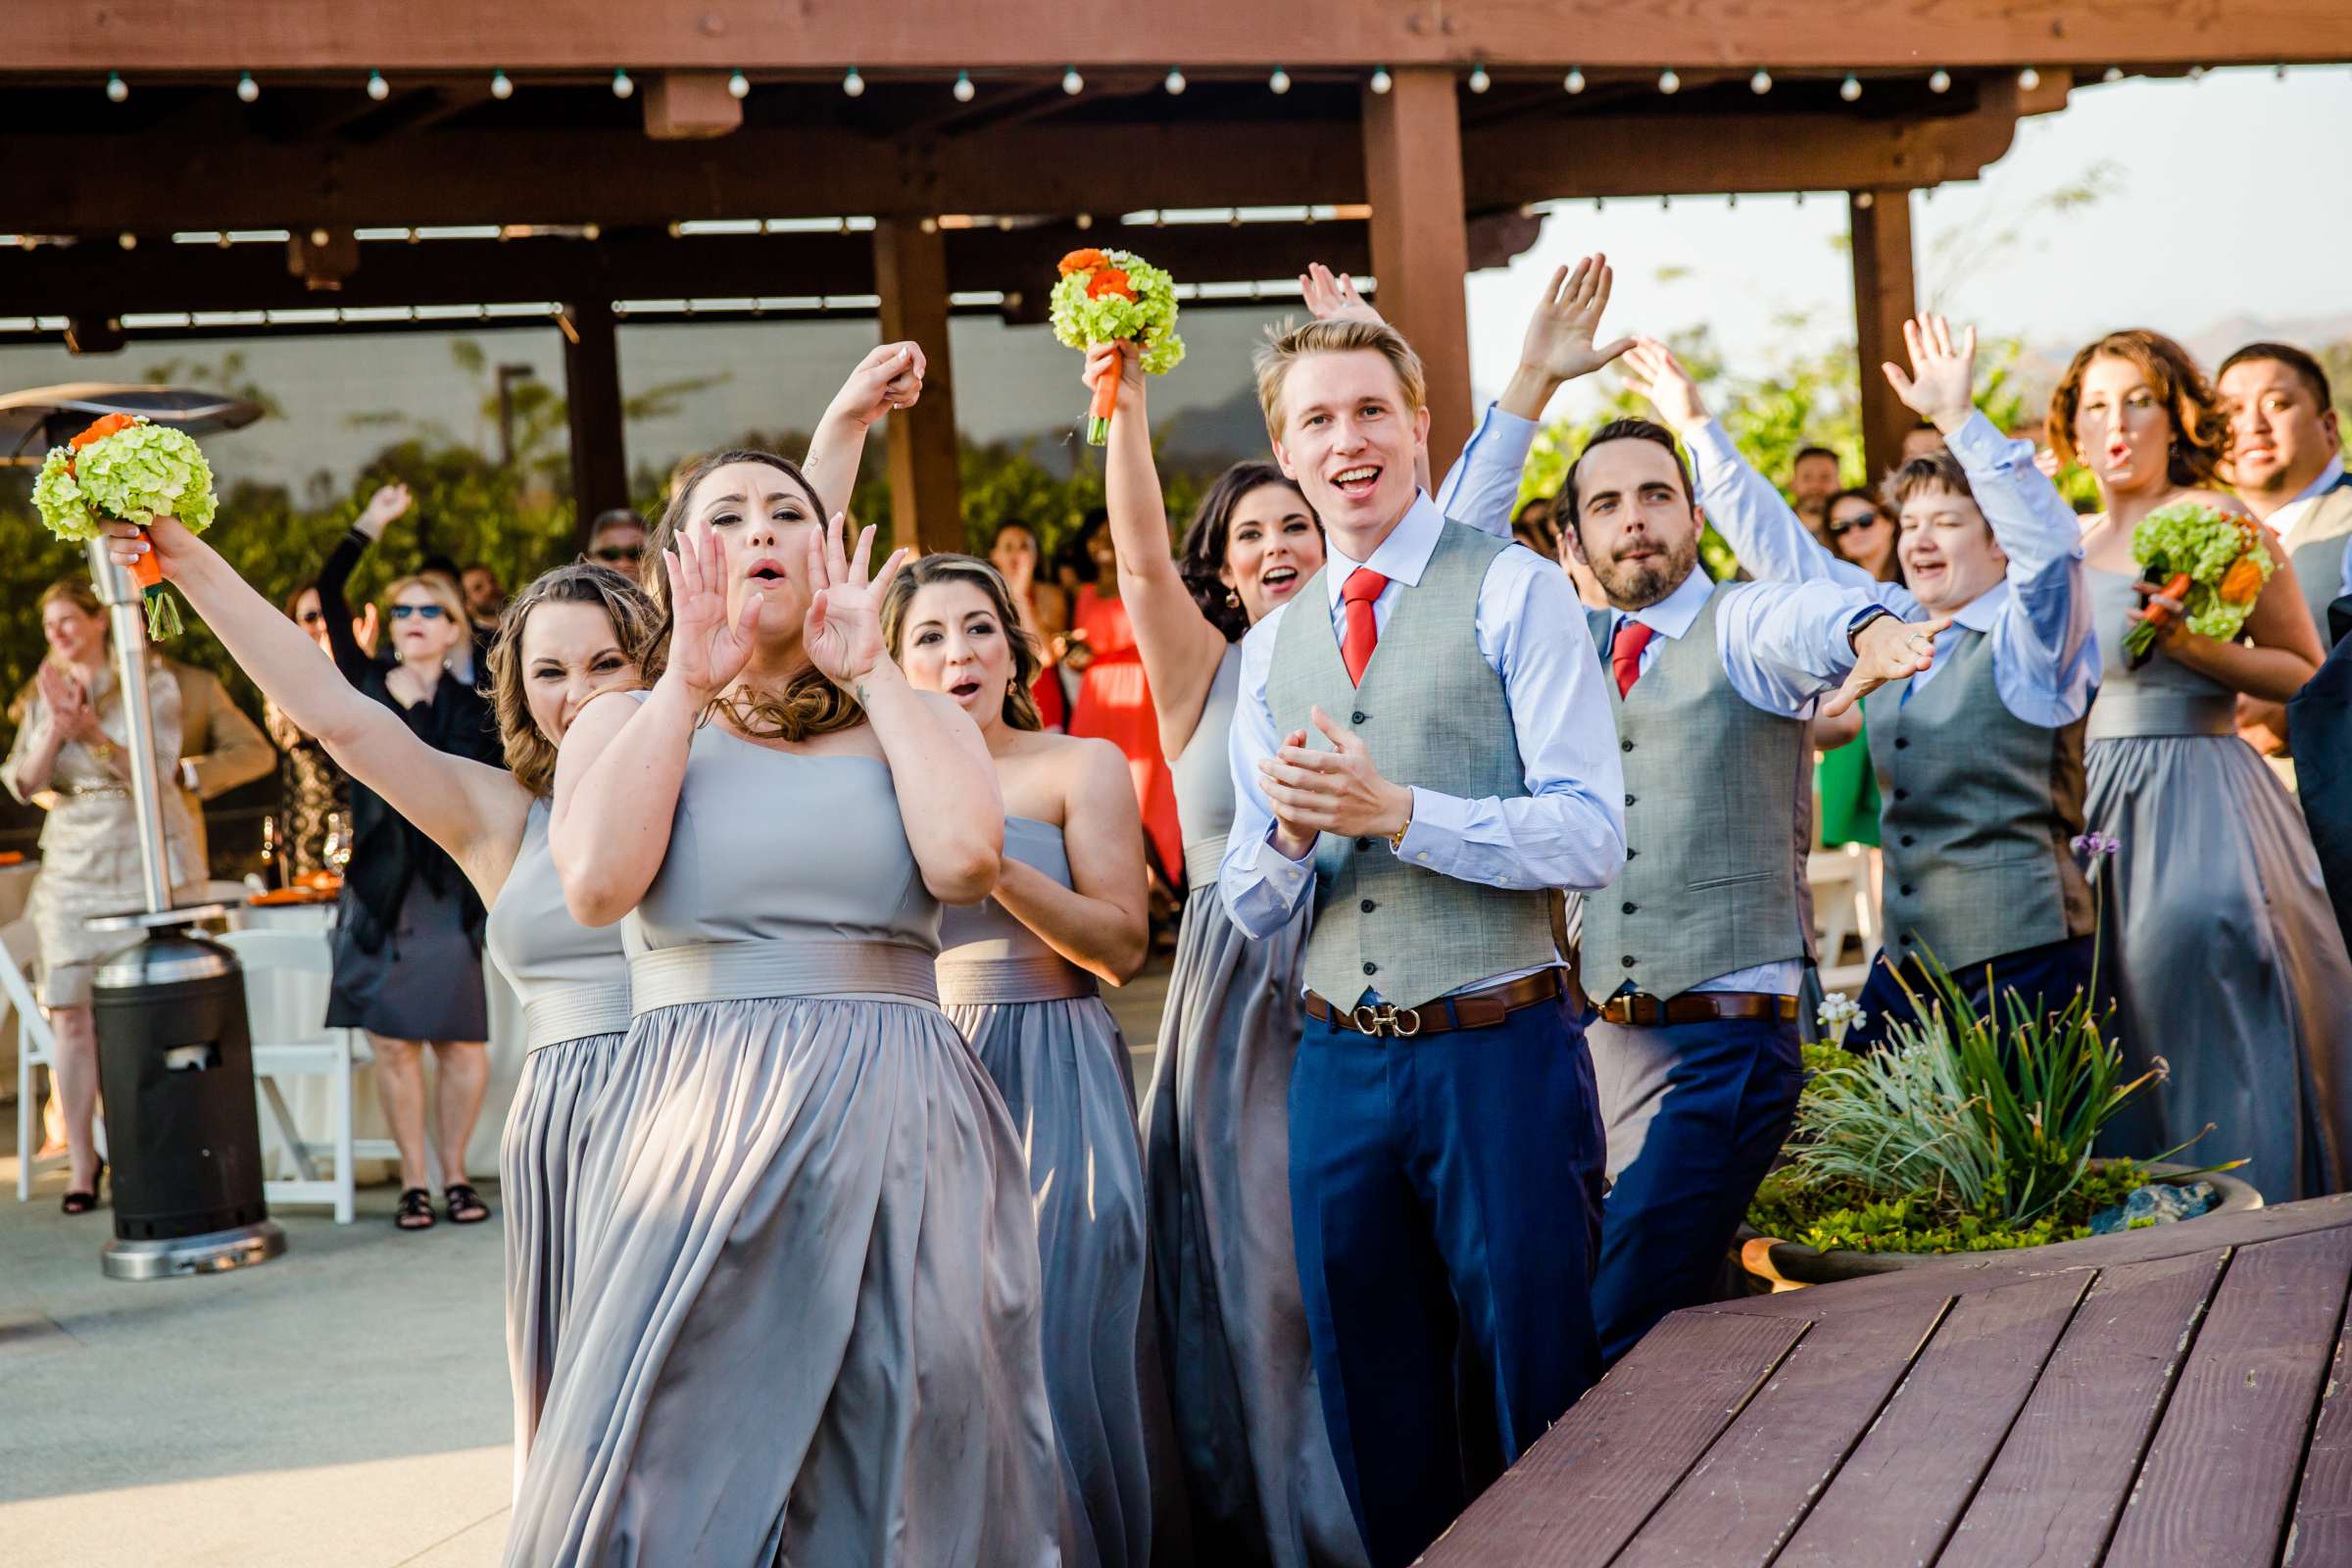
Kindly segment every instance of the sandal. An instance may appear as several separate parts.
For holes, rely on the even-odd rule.
[[[97,1188],[104,1179],[107,1163],[101,1158],[89,1190],[72,1190],[65,1194],[61,1202],[61,1213],[70,1216],[76,1216],[90,1212],[99,1206]]]
[[[491,1211],[473,1187],[464,1182],[445,1187],[445,1199],[448,1217],[453,1224],[469,1225],[484,1222],[491,1216]]]
[[[420,1188],[406,1189],[400,1196],[394,1217],[396,1228],[405,1231],[419,1231],[432,1227],[436,1222],[428,1190]]]

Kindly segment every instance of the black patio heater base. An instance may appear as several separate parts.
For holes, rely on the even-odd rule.
[[[286,1248],[283,1230],[269,1219],[264,1199],[258,1120],[242,973],[231,951],[184,927],[223,911],[212,906],[121,915],[102,923],[144,935],[103,960],[93,982],[93,1004],[113,1175],[114,1239],[103,1251],[102,1270],[110,1278],[143,1280],[223,1271],[274,1257]]]

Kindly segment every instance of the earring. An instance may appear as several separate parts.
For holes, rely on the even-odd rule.
[[[1229,589],[1225,597],[1225,605],[1229,608],[1240,608],[1241,601],[1237,590]]]

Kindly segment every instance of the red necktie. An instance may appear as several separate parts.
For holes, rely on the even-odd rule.
[[[1611,665],[1622,700],[1640,678],[1640,658],[1654,634],[1652,628],[1646,624],[1627,619],[1620,622],[1612,645]]]
[[[1353,570],[1343,586],[1345,625],[1341,652],[1352,684],[1358,684],[1377,643],[1378,633],[1374,602],[1389,583],[1389,579],[1367,567],[1358,567]]]

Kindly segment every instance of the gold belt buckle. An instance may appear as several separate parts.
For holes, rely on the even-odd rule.
[[[1383,1003],[1377,1007],[1360,1004],[1348,1014],[1348,1020],[1358,1032],[1370,1037],[1410,1038],[1418,1033],[1421,1025],[1417,1008],[1398,1009],[1393,1004]]]

